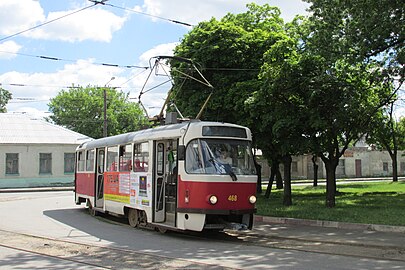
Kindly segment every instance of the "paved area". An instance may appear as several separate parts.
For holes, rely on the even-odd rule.
[[[278,242],[273,239],[281,239],[285,245],[290,240],[292,241],[285,247],[288,248],[299,245],[301,250],[321,252],[327,249],[326,243],[331,247],[338,248],[339,244],[342,248],[353,247],[353,252],[358,252],[359,248],[371,253],[370,257],[388,258],[403,261],[405,261],[405,226],[391,226],[367,224],[359,224],[325,221],[284,218],[280,218],[260,216],[256,216],[254,228],[251,232],[246,232],[246,236],[253,237],[254,234],[259,237],[266,236],[268,242]],[[5,190],[0,190],[0,192],[20,192],[45,191],[47,188]],[[61,187],[59,188],[48,188],[49,191],[72,190],[72,187]],[[274,247],[283,247],[275,244]]]
[[[305,240],[315,242],[325,242],[368,247],[367,246],[386,248],[396,248],[403,249],[405,256],[405,233],[393,231],[386,232],[367,230],[356,228],[336,228],[328,227],[310,226],[297,223],[298,224],[289,224],[271,223],[259,221],[256,221],[252,232],[264,235],[292,239]]]

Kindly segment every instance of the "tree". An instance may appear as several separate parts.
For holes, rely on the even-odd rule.
[[[4,113],[7,112],[6,106],[9,100],[12,99],[12,94],[8,91],[2,88],[0,88],[0,113]]]
[[[381,80],[382,76],[376,76],[376,64],[360,63],[354,64],[344,58],[335,58],[328,55],[321,55],[317,47],[313,48],[314,43],[306,37],[313,37],[314,33],[305,31],[309,25],[294,22],[283,39],[276,42],[267,52],[261,75],[263,87],[253,95],[253,107],[250,111],[260,111],[264,116],[260,124],[265,129],[273,133],[280,142],[282,155],[289,162],[288,155],[296,153],[312,153],[320,156],[326,167],[327,188],[326,205],[330,207],[335,207],[336,180],[336,169],[339,159],[350,144],[359,139],[368,127],[370,118],[385,104],[389,101],[392,96],[389,90],[390,81]]]
[[[325,164],[327,176],[327,205],[332,208],[335,204],[334,194],[336,189],[335,172],[339,159],[349,144],[355,141],[367,130],[371,120],[383,106],[390,103],[400,87],[393,88],[395,78],[399,78],[399,86],[402,84],[404,70],[403,66],[404,60],[404,7],[401,1],[393,0],[374,1],[362,0],[357,1],[321,0],[307,0],[311,5],[310,10],[312,14],[309,35],[303,41],[309,54],[320,60],[318,74],[310,84],[312,88],[313,102],[324,115],[317,113],[313,114],[311,121],[317,132],[312,134],[314,153],[319,155]]]
[[[86,135],[93,138],[100,138],[103,134],[103,124],[104,120],[103,116],[104,100],[103,96],[104,90],[106,90],[107,100],[106,104],[108,127],[108,136],[139,130],[147,124],[147,120],[143,112],[138,103],[129,102],[128,95],[113,88],[104,88],[88,86],[89,87],[72,87],[67,90],[63,90],[54,98],[49,103],[49,110],[54,114],[49,118],[56,124],[64,126],[72,130]]]
[[[269,149],[273,157],[277,152],[278,158],[284,165],[284,191],[283,204],[287,206],[292,204],[291,187],[291,169],[292,155],[302,154],[308,151],[306,147],[306,138],[301,135],[304,133],[304,124],[307,123],[304,100],[298,93],[303,89],[297,82],[297,78],[301,77],[297,65],[299,62],[300,56],[296,49],[299,45],[299,41],[294,32],[299,29],[296,21],[293,26],[282,35],[280,35],[280,39],[271,46],[265,55],[265,60],[260,77],[262,80],[262,88],[254,93],[247,102],[252,118],[256,119],[256,126],[262,132],[258,134],[266,134],[268,139],[261,143],[265,150]],[[277,164],[277,161],[272,159],[272,164]],[[272,149],[266,147],[266,145],[270,145]]]
[[[212,19],[206,22],[202,22],[191,30],[182,40],[175,50],[175,56],[191,59],[201,65],[205,77],[214,87],[214,92],[208,106],[204,112],[203,118],[207,120],[224,121],[234,123],[245,124],[244,102],[254,90],[258,88],[257,78],[263,61],[263,55],[267,48],[278,39],[278,33],[284,28],[279,9],[267,5],[261,6],[249,3],[247,12],[235,15],[230,13],[220,20]],[[211,90],[191,80],[183,81],[175,71],[186,68],[180,63],[172,62],[172,73],[175,78],[175,86],[173,92],[176,104],[185,116],[195,117]]]
[[[394,105],[393,101],[388,107],[388,108],[385,112],[381,110],[379,114],[374,117],[372,123],[371,130],[368,134],[368,143],[375,144],[379,149],[383,149],[387,150],[390,156],[392,162],[393,174],[393,182],[398,182],[398,164],[397,162],[398,150],[405,150],[405,117],[398,121],[394,117],[393,113]]]
[[[175,79],[173,91],[174,101],[184,115],[195,117],[209,94],[213,91],[213,95],[204,112],[203,119],[208,120],[229,122],[247,126],[252,130],[254,147],[261,144],[262,138],[257,134],[256,123],[254,119],[249,118],[249,112],[245,107],[245,102],[254,91],[258,90],[261,86],[258,76],[263,62],[263,56],[268,47],[279,39],[279,34],[283,31],[284,25],[279,9],[268,5],[259,6],[255,4],[249,4],[247,12],[239,14],[229,14],[220,20],[214,19],[201,23],[190,31],[176,48],[174,54],[179,57],[188,58],[200,64],[205,78],[214,86],[214,91],[192,80],[185,80],[177,75],[176,70],[185,70],[185,65],[172,61],[172,74]]]

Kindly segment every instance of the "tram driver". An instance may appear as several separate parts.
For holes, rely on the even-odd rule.
[[[224,164],[232,165],[232,158],[230,157],[229,152],[225,149],[223,149],[220,154],[219,161]]]

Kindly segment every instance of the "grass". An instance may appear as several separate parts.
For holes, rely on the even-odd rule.
[[[305,219],[322,220],[356,223],[375,224],[405,226],[405,182],[400,182],[357,183],[343,184],[337,184],[338,195],[336,195],[336,206],[328,209],[325,205],[325,186],[311,187],[313,186],[297,186],[293,185],[292,190],[293,205],[288,207],[282,205],[283,195],[283,190],[272,190],[271,194],[269,199],[264,198],[265,189],[258,197],[257,205],[258,215],[278,217],[284,217]]]

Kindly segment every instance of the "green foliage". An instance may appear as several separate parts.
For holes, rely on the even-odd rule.
[[[391,152],[395,149],[400,150],[404,150],[405,135],[405,131],[403,128],[403,118],[400,120],[396,120],[393,116],[393,102],[386,111],[381,110],[380,112],[373,117],[372,122],[370,126],[370,130],[368,133],[368,137],[367,142],[375,145],[378,149],[382,150],[386,150]]]
[[[311,4],[310,11],[312,12],[312,16],[317,22],[313,29],[318,32],[322,32],[317,42],[320,43],[322,38],[329,38],[331,39],[322,41],[330,43],[330,48],[329,53],[340,53],[351,54],[360,58],[367,58],[371,56],[376,56],[381,53],[388,53],[389,49],[396,53],[402,53],[405,37],[404,35],[405,13],[403,1],[397,0],[386,0],[372,1],[366,0],[350,1],[328,0],[305,0]],[[338,44],[338,46],[333,45]]]
[[[270,201],[262,196],[258,196],[257,208],[259,215],[278,217],[300,218],[305,219],[334,221],[356,223],[375,224],[396,225],[405,226],[405,218],[403,215],[403,205],[405,205],[405,182],[392,183],[383,182],[379,183],[360,183],[338,184],[339,196],[339,205],[332,209],[323,208],[325,192],[324,187],[320,186],[316,187],[308,186],[293,186],[293,190],[295,201],[294,206],[286,207],[282,205],[283,195],[281,190],[273,190]]]
[[[393,81],[382,68],[381,64],[376,61],[364,61],[351,52],[352,47],[348,46],[347,41],[353,33],[347,28],[342,28],[343,24],[327,24],[329,20],[337,20],[337,14],[322,13],[332,7],[323,1],[317,1],[325,6],[320,5],[317,10],[322,16],[317,17],[317,13],[307,21],[298,19],[292,22],[283,36],[269,48],[265,55],[265,61],[260,74],[263,83],[263,87],[253,95],[249,103],[251,112],[257,112],[254,117],[261,117],[259,123],[262,132],[272,133],[273,139],[282,155],[308,152],[320,156],[326,165],[328,184],[327,206],[334,207],[335,203],[335,171],[339,159],[349,145],[360,138],[366,131],[370,123],[370,119],[386,104],[390,102],[393,96]],[[340,8],[344,8],[345,2],[340,2]],[[333,39],[338,32],[339,38]],[[339,19],[345,23],[345,18]]]
[[[67,90],[63,90],[54,98],[49,103],[49,110],[54,114],[49,118],[56,124],[64,126],[72,130],[86,135],[93,138],[100,138],[103,134],[103,127],[104,119],[103,115],[104,101],[104,90],[106,90],[107,96],[107,102],[108,136],[134,131],[138,130],[147,124],[147,120],[143,114],[143,111],[137,103],[129,102],[128,95],[115,89],[95,87],[87,86],[89,87],[72,87]]]
[[[0,88],[0,113],[4,113],[7,112],[6,107],[6,106],[8,102],[12,97],[12,94],[8,91],[2,88]]]
[[[395,95],[394,79],[399,78],[400,85],[403,78],[403,50],[404,46],[403,24],[404,12],[398,1],[383,0],[384,5],[370,1],[308,0],[311,4],[312,15],[306,20],[299,17],[285,25],[279,16],[279,10],[266,5],[261,7],[254,4],[248,5],[248,11],[238,15],[229,14],[219,21],[215,19],[201,23],[188,34],[176,48],[174,55],[192,59],[202,64],[204,75],[215,87],[214,96],[205,112],[205,119],[238,123],[246,125],[252,129],[255,141],[267,159],[275,161],[289,155],[311,153],[320,156],[326,165],[328,183],[327,188],[327,205],[332,208],[335,204],[336,169],[339,159],[348,146],[360,138],[369,128],[372,119],[384,106],[392,101]],[[194,82],[177,78],[175,82],[175,102],[186,115],[195,116],[208,94],[208,89]],[[182,64],[172,63],[173,70],[185,68]],[[380,22],[380,14],[386,15]]]
[[[311,4],[310,10],[312,14],[311,18],[312,24],[311,30],[312,36],[311,41],[319,54],[323,55],[327,55],[329,59],[339,59],[344,58],[355,64],[361,62],[375,62],[379,64],[382,71],[381,74],[387,79],[399,78],[400,85],[404,80],[405,49],[405,6],[401,0],[388,0],[372,1],[366,0],[350,1],[328,0],[305,0]]]
[[[263,63],[263,55],[269,46],[279,39],[279,35],[283,30],[283,23],[278,9],[267,5],[261,6],[250,4],[247,12],[235,15],[230,13],[220,20],[213,19],[201,23],[189,32],[175,49],[175,55],[193,60],[201,65],[204,76],[214,87],[214,94],[203,116],[205,120],[225,121],[235,123],[247,124],[252,121],[246,121],[244,103],[251,93],[260,87],[257,77],[260,68]],[[211,90],[204,86],[190,80],[183,82],[181,78],[176,77],[176,69],[185,68],[180,63],[172,62],[173,69],[172,73],[176,79],[174,91],[175,102],[184,115],[195,117]]]

